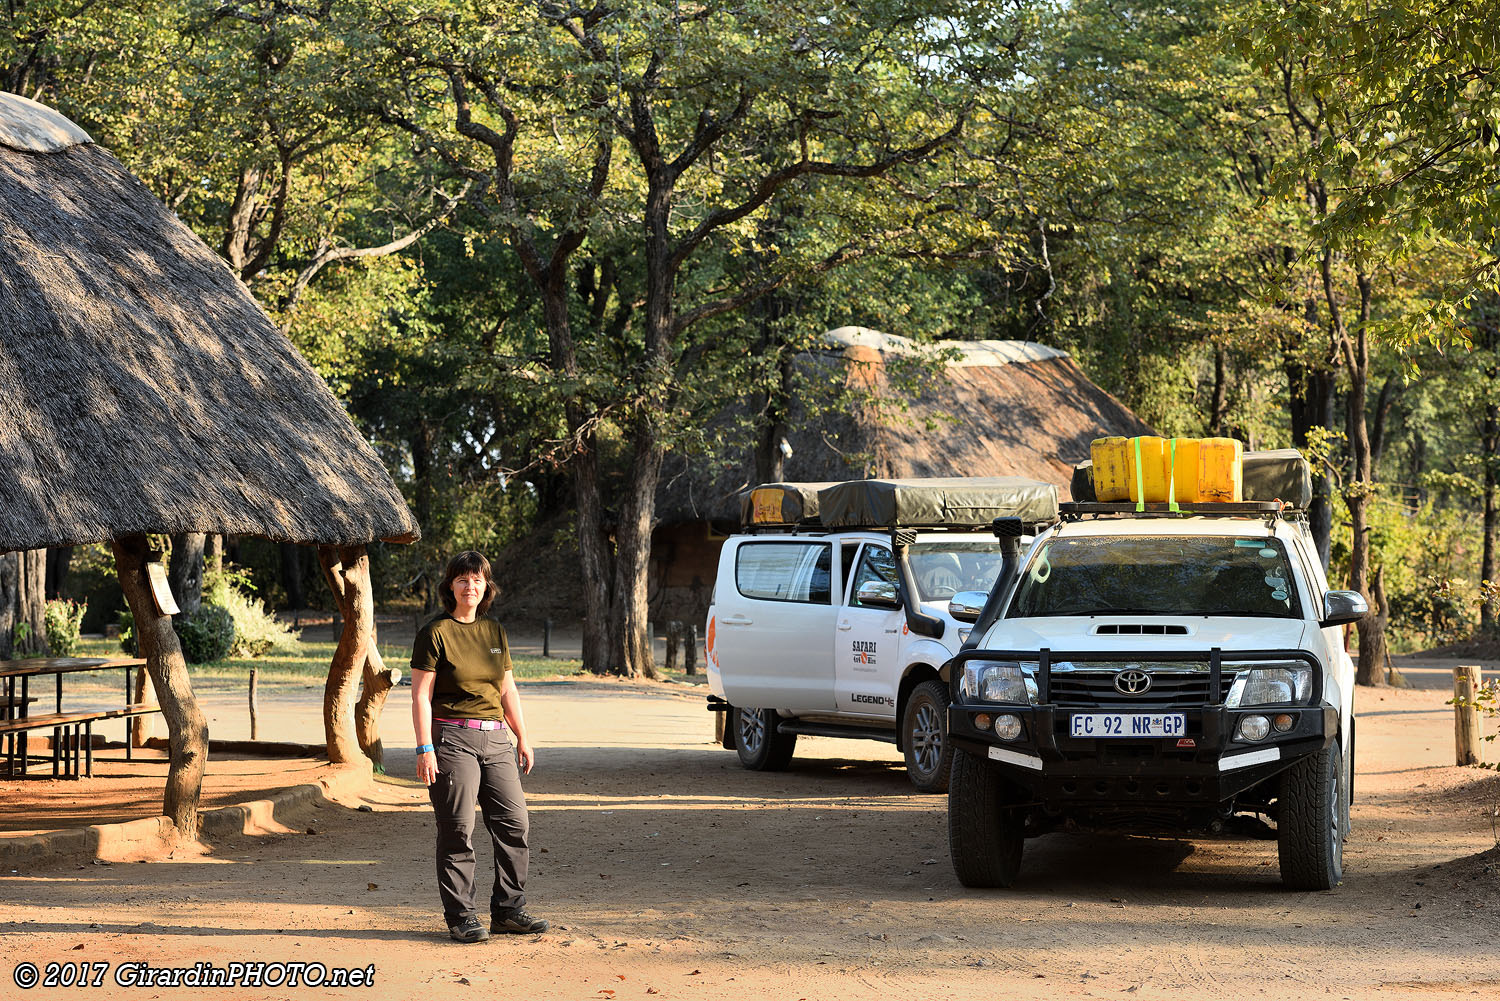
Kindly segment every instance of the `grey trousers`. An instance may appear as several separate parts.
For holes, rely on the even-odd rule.
[[[514,747],[509,729],[481,730],[433,724],[438,776],[428,790],[437,821],[436,871],[446,922],[451,926],[475,915],[475,854],[472,843],[476,800],[492,841],[495,876],[490,904],[491,918],[507,915],[525,905],[524,890],[529,864],[529,821]]]

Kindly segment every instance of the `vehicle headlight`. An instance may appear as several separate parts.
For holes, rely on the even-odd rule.
[[[1276,663],[1257,666],[1238,673],[1225,702],[1227,708],[1282,704],[1306,704],[1312,689],[1312,667],[1302,663]]]
[[[1037,665],[1014,662],[1003,662],[980,660],[972,660],[965,663],[959,692],[966,701],[1005,703],[1038,704],[1038,690],[1034,675]]]

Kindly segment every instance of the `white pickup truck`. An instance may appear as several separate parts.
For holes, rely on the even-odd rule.
[[[769,484],[746,493],[744,506],[749,532],[732,536],[723,546],[705,633],[711,709],[728,713],[723,746],[735,749],[746,768],[777,771],[790,764],[798,735],[870,738],[894,743],[903,750],[909,776],[919,791],[940,792],[947,788],[951,754],[945,732],[950,681],[944,667],[968,635],[969,625],[954,618],[949,605],[959,592],[986,592],[1004,572],[1004,550],[1010,548],[1013,569],[1023,525],[1054,521],[1058,500],[1054,486],[1017,478],[936,478],[819,484]],[[1002,518],[1004,539],[988,530]]]
[[[1014,580],[1001,580],[977,616],[961,610],[974,632],[951,665],[950,740],[954,748],[949,810],[950,852],[957,876],[967,886],[1009,886],[1018,874],[1025,840],[1063,829],[1206,835],[1243,833],[1277,837],[1282,881],[1292,889],[1327,889],[1339,883],[1354,775],[1354,671],[1339,628],[1367,613],[1360,594],[1330,588],[1301,512],[1312,492],[1305,463],[1294,453],[1261,453],[1246,460],[1246,503],[1188,505],[1064,504],[1061,523],[1038,536]],[[959,595],[955,605],[972,606],[983,596]],[[1259,494],[1251,484],[1253,469],[1265,473]]]

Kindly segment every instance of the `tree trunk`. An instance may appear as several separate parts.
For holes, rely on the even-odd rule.
[[[572,460],[576,504],[583,604],[582,632],[582,667],[594,673],[608,673],[610,669],[610,648],[609,635],[612,558],[609,541],[603,525],[603,508],[598,473],[598,461],[594,437],[590,432],[581,444],[579,453]],[[576,415],[570,415],[569,422],[571,427]]]
[[[1228,381],[1226,369],[1226,350],[1222,344],[1214,344],[1214,379],[1210,403],[1208,428],[1210,435],[1217,437],[1224,436],[1227,415],[1227,405]]]
[[[172,595],[183,615],[191,615],[202,603],[205,537],[201,532],[171,535],[171,560],[168,580]]]
[[[114,540],[113,549],[122,590],[134,618],[135,628],[154,688],[168,727],[169,769],[162,812],[172,820],[182,838],[196,839],[198,834],[198,807],[207,759],[209,730],[193,694],[187,670],[170,617],[157,611],[146,574],[146,564],[152,557],[145,536],[134,535]]]
[[[303,547],[295,543],[284,542],[279,544],[281,580],[287,599],[287,607],[291,609],[300,609],[306,606],[302,583],[303,564],[302,559]]]
[[[627,677],[657,678],[651,641],[646,628],[649,620],[648,594],[651,534],[653,525],[655,496],[664,455],[647,416],[633,430],[635,450],[627,480],[625,500],[616,535],[615,585],[610,628],[611,673]]]
[[[361,750],[372,762],[379,773],[384,774],[382,741],[379,728],[380,715],[390,690],[400,680],[400,671],[386,667],[379,652],[373,610],[373,596],[368,577],[358,579],[356,574],[336,563],[330,566],[320,550],[320,563],[344,623],[367,618],[370,624],[366,649],[360,672],[362,681],[360,696],[354,710],[355,737]]]
[[[204,557],[205,567],[205,573],[212,572],[216,574],[222,573],[224,561],[224,537],[220,534],[206,534],[205,539]]]
[[[1493,582],[1496,574],[1497,476],[1497,465],[1500,461],[1500,423],[1500,405],[1490,401],[1485,407],[1485,413],[1481,460],[1483,467],[1483,514],[1481,580]],[[1496,632],[1496,610],[1494,601],[1486,601],[1481,606],[1481,628],[1489,636]]]
[[[60,598],[65,588],[70,567],[73,547],[58,547],[47,551],[45,597],[49,600]]]
[[[48,652],[45,623],[47,549],[0,553],[0,659],[19,658],[44,655]]]
[[[332,764],[351,763],[362,759],[355,723],[355,691],[366,665],[374,621],[369,575],[369,561],[364,546],[345,547],[319,546],[319,559],[341,608],[343,624],[325,687],[323,713],[328,758]]]

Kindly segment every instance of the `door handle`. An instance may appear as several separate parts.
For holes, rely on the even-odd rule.
[[[853,628],[850,620],[843,620],[838,623],[838,629],[841,631],[848,631]]]
[[[752,624],[752,619],[742,616],[736,616],[734,617],[727,617],[719,619],[719,623],[727,625],[747,625]]]

